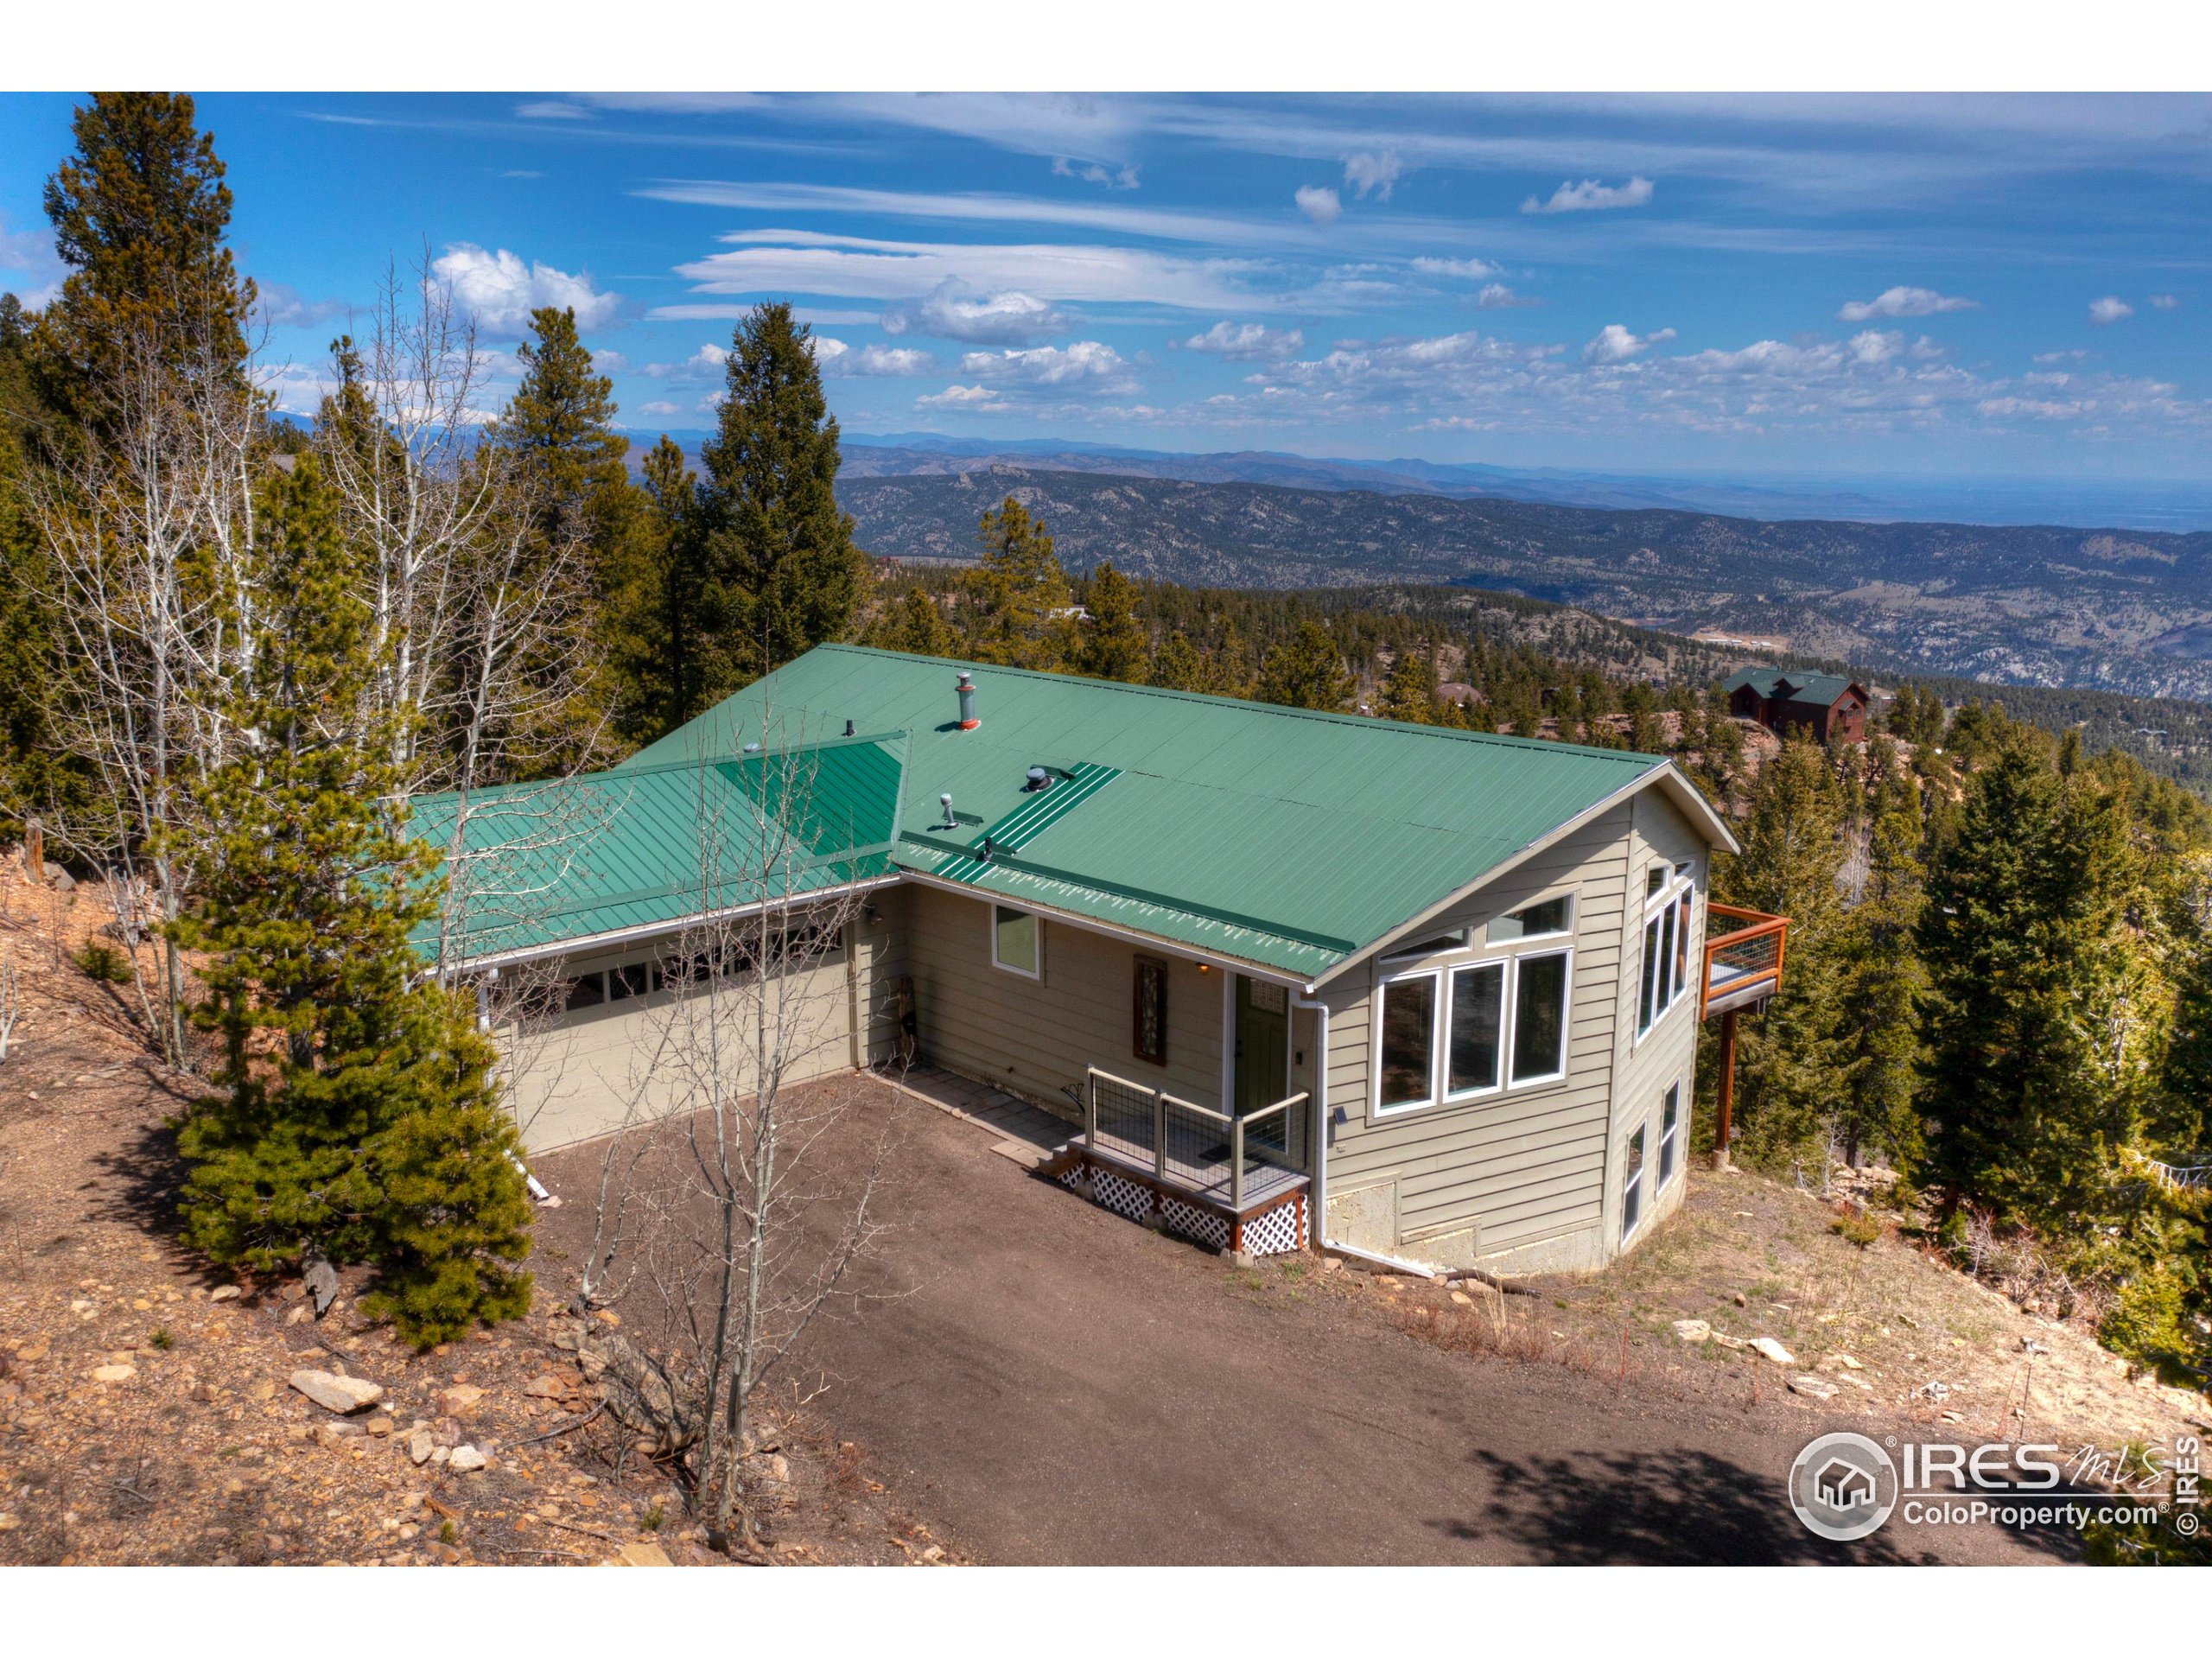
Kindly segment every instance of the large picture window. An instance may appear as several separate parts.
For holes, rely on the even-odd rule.
[[[1433,1056],[1437,976],[1430,974],[1394,982],[1382,988],[1382,1058],[1379,1105],[1383,1111],[1427,1103],[1433,1098]]]
[[[1573,952],[1560,940],[1571,933],[1573,912],[1571,895],[1545,899],[1493,921],[1478,933],[1491,952],[1471,960],[1445,962],[1398,974],[1379,987],[1376,1112],[1382,1115],[1478,1098],[1495,1091],[1554,1081],[1567,1071]],[[1453,938],[1446,948],[1455,952],[1470,948]]]
[[[1562,951],[1518,958],[1516,964],[1511,1079],[1517,1084],[1562,1075],[1566,1069],[1568,955]]]
[[[1694,888],[1689,880],[1689,866],[1679,865],[1670,874],[1663,866],[1653,869],[1655,896],[1647,906],[1639,975],[1637,1033],[1641,1039],[1690,990],[1694,977],[1689,944],[1694,913]]]

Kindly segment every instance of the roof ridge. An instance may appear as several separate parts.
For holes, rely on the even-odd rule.
[[[814,649],[915,662],[942,663],[949,666],[1038,679],[1060,685],[1084,685],[1103,690],[1220,706],[1266,715],[1306,719],[1371,731],[1392,732],[1409,736],[1468,741],[1473,743],[1548,752],[1567,748],[1586,755],[1620,760],[1663,761],[1667,757],[1635,751],[1604,749],[1550,739],[1439,727],[1341,711],[1306,709],[1249,699],[1029,669],[845,643],[830,643]]]

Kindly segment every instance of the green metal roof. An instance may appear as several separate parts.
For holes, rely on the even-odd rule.
[[[1843,675],[1789,671],[1769,668],[1746,667],[1731,677],[1723,689],[1731,691],[1748,686],[1764,698],[1827,708],[1855,683]]]
[[[1667,766],[1660,757],[1417,726],[849,646],[823,646],[776,671],[601,777],[610,779],[726,761],[750,741],[770,752],[812,746],[842,730],[907,734],[891,862],[904,870],[1108,922],[1311,979],[1364,948],[1586,811]],[[957,670],[974,676],[981,727],[959,731],[954,687]],[[1024,787],[1033,766],[1059,774],[1043,792]],[[952,794],[957,828],[940,830],[945,792]]]
[[[462,962],[677,925],[701,914],[739,908],[777,893],[803,894],[895,874],[889,854],[895,837],[904,734],[784,747],[714,761],[628,766],[572,779],[475,791],[467,797],[461,856],[448,861],[465,936],[448,942],[453,957]],[[461,798],[447,792],[415,798],[413,832],[442,849],[449,845]],[[435,943],[435,923],[417,932],[416,946],[428,951]]]

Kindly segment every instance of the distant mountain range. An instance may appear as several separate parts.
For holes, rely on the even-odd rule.
[[[1060,448],[1033,457],[850,445],[838,493],[871,553],[939,560],[972,559],[980,512],[1011,493],[1044,518],[1065,563],[1085,571],[1105,559],[1127,571],[1196,586],[1305,588],[1408,582],[1457,583],[1575,605],[1624,621],[1861,663],[1880,670],[2196,698],[2212,696],[2212,533],[1755,518],[1656,508],[1621,510],[1440,492],[1353,487],[1345,474],[1325,486],[1189,480],[1065,467]],[[1353,467],[1362,465],[1262,456],[1271,464]],[[1243,466],[1250,457],[1168,457]],[[931,467],[872,476],[872,467]]]
[[[1210,482],[1256,483],[1316,490],[1352,489],[1617,509],[1661,508],[1763,518],[1820,518],[1857,522],[1937,521],[1999,525],[2057,524],[2181,531],[2212,529],[2212,484],[1888,477],[1836,478],[1706,474],[1656,477],[1554,468],[1516,469],[1473,463],[1446,464],[1410,458],[1365,461],[1259,450],[1188,454],[1042,440],[995,442],[951,439],[931,434],[845,436],[845,471],[857,476],[916,475],[981,471],[1007,461],[1028,467]]]

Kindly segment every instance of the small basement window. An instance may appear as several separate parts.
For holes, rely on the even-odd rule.
[[[1675,1169],[1680,1143],[1680,1114],[1681,1086],[1678,1083],[1669,1087],[1662,1099],[1658,1149],[1657,1185],[1662,1192]]]
[[[1034,979],[1039,977],[1039,918],[1033,913],[1001,906],[993,906],[992,961],[995,966]]]
[[[568,982],[564,1003],[565,1011],[571,1012],[601,1004],[606,999],[603,975],[595,971],[575,977]]]
[[[645,995],[653,988],[652,965],[645,962],[616,967],[609,971],[608,979],[609,1001],[620,1001]]]
[[[1640,1221],[1643,1188],[1643,1170],[1647,1124],[1639,1126],[1627,1143],[1624,1163],[1621,1236],[1624,1241],[1634,1233]]]

